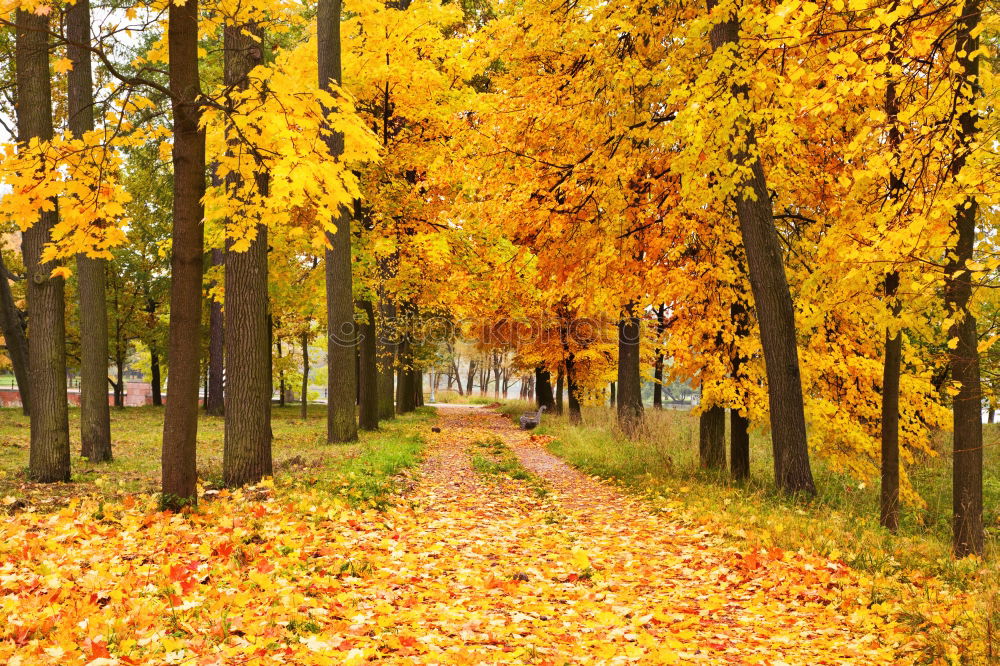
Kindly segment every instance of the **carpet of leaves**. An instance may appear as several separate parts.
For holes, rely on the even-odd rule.
[[[99,508],[84,501],[52,514],[19,513],[4,520],[0,536],[0,663],[183,664],[460,663],[504,662],[550,664],[586,662],[827,664],[851,662],[903,663],[919,659],[919,642],[898,618],[898,602],[872,599],[870,582],[839,562],[724,540],[708,527],[669,513],[650,512],[650,506],[573,470],[543,449],[545,437],[523,434],[502,417],[484,410],[444,409],[417,484],[384,511],[353,509],[335,495],[302,485],[274,488],[272,484],[203,499],[197,512],[181,515],[155,512],[152,497],[136,496]],[[476,474],[469,462],[474,443],[500,436],[535,478],[533,485],[504,476]]]

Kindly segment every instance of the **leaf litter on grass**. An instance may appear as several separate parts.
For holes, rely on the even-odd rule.
[[[23,513],[10,517],[0,529],[0,661],[7,663],[343,664],[381,660],[391,663],[752,663],[827,664],[851,662],[904,663],[920,659],[921,642],[899,615],[901,599],[874,599],[872,582],[840,563],[800,552],[760,548],[722,538],[711,527],[668,512],[654,513],[641,501],[575,471],[543,449],[544,439],[515,430],[506,419],[484,410],[453,410],[441,414],[442,434],[429,435],[429,451],[416,484],[381,510],[353,506],[327,489],[302,484],[274,487],[270,480],[249,491],[221,492],[190,514],[155,513],[152,496],[104,504],[99,513],[85,501],[50,514]],[[532,484],[505,474],[481,474],[473,470],[469,451],[483,441],[499,441],[537,481]],[[532,489],[542,482],[549,492]]]

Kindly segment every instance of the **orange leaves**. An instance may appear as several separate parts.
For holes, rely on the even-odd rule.
[[[256,489],[204,498],[197,513],[178,515],[154,512],[154,498],[135,497],[128,503],[105,505],[102,520],[95,519],[89,506],[78,505],[54,514],[17,514],[0,524],[0,610],[9,621],[0,630],[0,662],[28,664],[57,660],[66,663],[241,663],[261,661],[330,664],[412,660],[435,663],[636,661],[653,663],[722,662],[838,663],[863,656],[874,664],[910,661],[919,643],[897,619],[901,605],[916,599],[934,632],[947,632],[964,602],[931,580],[894,588],[887,601],[871,595],[888,581],[871,581],[841,564],[804,553],[732,542],[676,513],[652,514],[642,502],[571,470],[503,418],[487,411],[449,409],[417,485],[384,512],[351,510],[323,490],[303,486]],[[532,486],[509,475],[485,475],[472,471],[469,452],[487,431],[513,447],[525,468],[543,479]],[[550,492],[535,492],[541,482]]]

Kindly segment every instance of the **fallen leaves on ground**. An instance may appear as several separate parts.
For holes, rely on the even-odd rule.
[[[270,663],[331,664],[368,662],[534,663],[597,662],[828,664],[855,661],[898,663],[917,659],[921,644],[899,617],[900,600],[876,599],[877,585],[836,561],[724,540],[708,527],[669,513],[654,513],[638,500],[574,471],[542,448],[546,438],[520,433],[503,417],[482,410],[455,410],[442,413],[443,434],[434,434],[417,486],[384,511],[351,509],[339,498],[305,486],[275,489],[269,481],[245,492],[219,493],[188,515],[153,512],[153,498],[128,498],[121,504],[76,503],[54,514],[15,514],[0,529],[0,661],[10,664]],[[497,435],[514,449],[523,465],[546,486],[547,493],[505,476],[475,474],[470,465],[470,446]]]

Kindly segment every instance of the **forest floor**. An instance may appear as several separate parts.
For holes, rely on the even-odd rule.
[[[520,432],[505,416],[483,409],[446,409],[438,413],[439,434],[430,432],[429,411],[400,420],[354,447],[324,447],[323,462],[241,491],[206,490],[196,511],[179,515],[157,512],[155,497],[147,494],[90,495],[59,508],[28,506],[12,512],[0,528],[0,663],[186,663],[453,663],[832,663],[909,663],[928,659],[926,636],[914,622],[914,613],[949,615],[965,598],[926,579],[872,577],[834,558],[764,545],[751,535],[736,539],[719,524],[652,503],[575,470],[547,450],[551,437]],[[966,627],[950,623],[956,655],[968,658]],[[418,474],[405,472],[423,453]],[[28,502],[42,491],[28,487]]]

